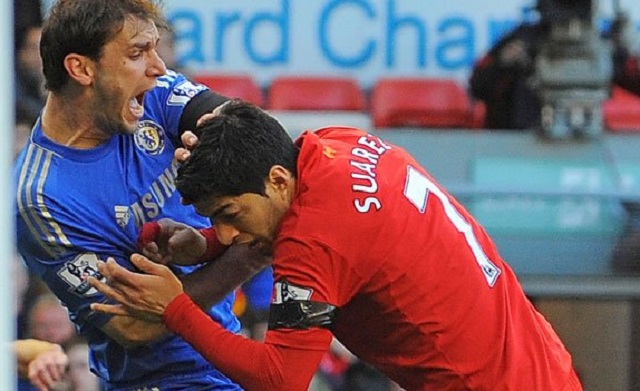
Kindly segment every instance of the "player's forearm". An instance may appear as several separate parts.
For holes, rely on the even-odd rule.
[[[265,391],[274,390],[306,390],[325,351],[293,348],[254,341],[227,331],[209,317],[201,310],[185,295],[179,295],[167,308],[163,318],[168,328],[184,338],[188,342],[210,362],[233,380],[237,382],[245,389]]]
[[[47,352],[52,351],[59,347],[59,345],[45,341],[32,339],[25,339],[21,340],[17,340],[12,342],[12,349],[16,357],[18,374],[21,378],[27,378],[29,364],[41,354]]]
[[[271,260],[245,245],[235,245],[226,250],[218,259],[210,262],[194,272],[181,277],[185,292],[203,309],[207,309],[217,303],[243,283],[270,264]]]

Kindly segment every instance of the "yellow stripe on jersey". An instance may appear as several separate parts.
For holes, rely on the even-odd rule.
[[[50,213],[45,203],[42,194],[43,188],[47,178],[51,164],[53,153],[42,149],[35,145],[30,145],[27,154],[20,176],[17,193],[18,207],[21,215],[33,236],[50,256],[54,257],[63,250],[62,245],[71,246],[70,242]],[[35,202],[33,197],[35,183]]]

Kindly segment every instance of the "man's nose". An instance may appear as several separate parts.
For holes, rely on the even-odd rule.
[[[234,240],[240,233],[240,231],[231,225],[216,223],[215,228],[216,226],[216,232],[219,242],[224,245],[229,245],[233,244]]]
[[[149,61],[148,72],[149,76],[156,77],[162,76],[166,74],[167,70],[166,66],[164,62],[160,57],[156,50],[151,50],[151,53]]]

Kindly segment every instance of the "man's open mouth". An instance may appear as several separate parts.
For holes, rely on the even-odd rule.
[[[129,108],[132,114],[138,119],[142,117],[144,113],[144,109],[143,105],[144,97],[146,91],[143,92],[130,99],[129,106]]]

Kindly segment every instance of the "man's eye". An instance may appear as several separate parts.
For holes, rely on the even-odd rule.
[[[223,214],[216,216],[214,220],[221,223],[230,223],[234,222],[238,215],[237,211],[236,213]]]

